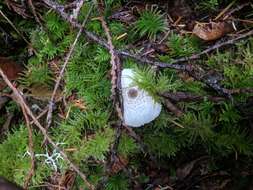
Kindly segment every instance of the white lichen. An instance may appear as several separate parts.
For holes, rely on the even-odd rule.
[[[150,122],[156,118],[157,117],[158,117],[161,111],[161,104],[157,103],[147,92],[141,89],[137,86],[133,85],[134,71],[131,69],[123,69],[122,71],[121,84],[122,88],[122,92],[124,111],[124,120],[125,124],[131,127],[139,127]]]
[[[64,160],[60,153],[55,149],[53,150],[52,154],[49,154],[48,149],[47,151],[47,146],[46,148],[46,153],[42,154],[35,154],[34,156],[39,159],[41,157],[43,158],[44,156],[44,163],[54,170],[55,171],[57,171],[62,168],[61,163],[60,165],[60,160]],[[28,151],[27,150],[23,156],[24,158],[27,155],[31,156],[31,153]],[[57,143],[57,145],[61,144],[65,144],[63,143]]]

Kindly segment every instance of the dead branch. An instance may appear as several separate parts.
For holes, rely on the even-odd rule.
[[[34,17],[37,23],[42,27],[43,27],[43,26],[39,19],[37,15],[36,10],[33,4],[32,0],[28,0],[28,5],[29,5],[33,15],[34,15]]]
[[[65,69],[70,59],[76,45],[76,44],[80,37],[82,33],[83,28],[87,22],[88,19],[91,12],[93,8],[93,6],[91,6],[87,15],[82,24],[74,41],[71,46],[69,51],[66,57],[63,65],[59,75],[57,78],[51,98],[48,105],[47,123],[47,125],[45,129],[48,130],[52,122],[52,117],[53,107],[55,100],[56,93],[59,86],[62,78],[65,71]]]
[[[5,82],[13,92],[13,96],[14,96],[18,104],[19,104],[23,107],[26,112],[31,118],[34,122],[35,124],[47,140],[55,149],[59,151],[59,152],[66,161],[80,176],[83,180],[86,185],[90,190],[94,190],[95,189],[93,185],[88,181],[86,175],[83,173],[81,171],[76,165],[72,163],[64,151],[61,150],[58,146],[47,134],[47,132],[36,118],[29,107],[28,106],[22,96],[19,92],[12,84],[5,74],[4,73],[0,67],[0,74],[3,79]]]
[[[30,125],[29,118],[23,105],[21,104],[20,103],[22,110],[23,114],[25,118],[26,124],[28,131],[29,147],[29,151],[31,158],[31,166],[28,174],[25,180],[24,185],[24,189],[28,189],[28,186],[34,174],[35,170],[35,159],[34,148],[33,148],[34,146],[32,136],[33,135],[31,126]]]
[[[127,134],[135,140],[139,146],[141,151],[146,154],[148,153],[152,161],[156,162],[156,159],[154,155],[149,151],[147,147],[142,141],[139,135],[137,135],[133,129],[127,126],[124,127],[124,128]]]
[[[189,102],[198,101],[202,101],[206,99],[213,102],[217,103],[226,100],[222,97],[205,96],[196,95],[191,93],[185,92],[162,92],[164,93],[160,93],[159,95],[165,98],[168,98],[174,102]]]
[[[84,0],[79,0],[75,2],[75,8],[73,10],[71,16],[70,14],[71,19],[77,19],[78,16],[82,6],[83,6]]]
[[[121,56],[135,59],[140,64],[147,64],[155,66],[159,68],[168,68],[187,72],[196,79],[201,81],[218,92],[220,94],[227,97],[231,98],[231,95],[226,93],[225,89],[221,87],[219,83],[213,83],[211,79],[212,77],[211,75],[205,76],[204,80],[203,78],[198,77],[199,73],[195,74],[194,72],[199,70],[200,66],[197,66],[193,64],[182,64],[182,63],[191,61],[196,60],[209,53],[215,50],[228,45],[232,45],[236,42],[245,38],[253,35],[253,30],[248,32],[237,37],[224,42],[220,41],[203,51],[197,54],[193,54],[192,56],[179,58],[173,60],[169,63],[151,60],[146,58],[144,58],[139,55],[135,55],[125,50],[115,50],[117,54]],[[43,2],[51,8],[55,10],[59,15],[73,26],[73,27],[80,28],[82,27],[78,22],[70,18],[65,11],[63,6],[49,0],[43,0]],[[90,32],[84,29],[83,32],[89,39],[95,42],[108,49],[110,49],[109,44],[105,40]]]
[[[48,112],[48,107],[47,107],[39,114],[38,115],[36,118],[38,120]],[[31,120],[30,125],[34,124],[34,121],[32,121]]]
[[[164,104],[167,109],[173,113],[178,117],[181,117],[183,114],[183,112],[176,106],[167,98],[165,99],[164,100]]]
[[[245,7],[249,6],[252,4],[249,2],[245,3],[244,3],[238,6],[227,13],[225,15],[223,19],[224,20],[225,20],[229,17],[236,12],[237,12],[244,8]]]
[[[226,89],[227,93],[234,94],[235,94],[246,93],[244,94],[249,93],[249,94],[253,93],[253,88],[237,88],[235,89]]]
[[[11,26],[17,33],[18,34],[19,34],[22,39],[31,47],[32,47],[30,43],[24,36],[16,27],[6,15],[0,10],[0,13],[2,16]]]
[[[115,163],[118,159],[117,152],[120,139],[122,133],[122,129],[124,124],[123,111],[123,101],[121,91],[122,87],[121,86],[121,71],[122,65],[119,57],[115,50],[115,48],[112,42],[112,38],[110,34],[110,31],[108,27],[106,22],[103,17],[103,8],[98,6],[100,11],[101,16],[100,19],[101,23],[106,35],[108,42],[109,48],[109,52],[111,56],[111,62],[110,60],[111,66],[111,95],[113,102],[115,106],[115,110],[120,120],[120,124],[117,128],[115,135],[113,144],[110,151],[110,156],[111,158],[107,164],[106,170],[109,173]],[[107,178],[105,178],[105,179],[100,182],[104,182]]]
[[[111,55],[111,83],[112,87],[111,88],[112,98],[115,104],[117,113],[120,120],[123,121],[123,108],[121,92],[121,79],[120,81],[121,75],[121,63],[119,58],[116,52],[115,51],[114,45],[112,43],[112,38],[110,34],[109,29],[103,17],[100,18],[100,19],[104,30],[108,40],[109,47],[109,51]]]

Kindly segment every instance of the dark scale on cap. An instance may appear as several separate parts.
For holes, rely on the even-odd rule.
[[[129,90],[128,93],[128,97],[132,98],[136,98],[138,95],[138,91],[135,89],[133,88]]]

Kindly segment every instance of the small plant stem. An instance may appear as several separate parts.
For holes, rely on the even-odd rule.
[[[23,105],[21,104],[20,103],[22,111],[25,118],[26,124],[28,131],[29,147],[29,151],[31,158],[31,166],[28,174],[25,181],[24,185],[24,189],[28,189],[28,186],[34,174],[35,170],[35,160],[34,147],[33,149],[34,145],[33,140],[32,135],[33,137],[32,129],[30,125],[29,118]]]

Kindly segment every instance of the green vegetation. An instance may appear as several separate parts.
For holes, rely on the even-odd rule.
[[[155,40],[156,37],[159,32],[165,32],[166,30],[166,22],[162,13],[161,15],[161,11],[156,8],[153,8],[153,6],[150,10],[146,10],[142,13],[141,13],[140,17],[136,22],[134,27],[134,31],[140,35],[140,37],[142,37],[146,35],[148,36],[148,38]]]
[[[227,99],[217,102],[206,99],[199,102],[172,102],[184,113],[181,117],[177,117],[164,106],[162,112],[158,118],[144,127],[133,129],[140,137],[142,144],[137,142],[124,129],[120,138],[117,153],[127,161],[127,165],[121,171],[108,175],[107,166],[107,162],[110,158],[110,151],[115,139],[117,120],[114,110],[114,106],[110,97],[111,93],[110,62],[111,56],[107,49],[89,40],[83,35],[78,41],[73,54],[69,62],[60,88],[64,95],[66,103],[57,103],[53,117],[54,121],[49,131],[49,135],[66,152],[70,159],[88,176],[88,180],[95,185],[99,184],[107,174],[104,189],[109,190],[118,190],[133,189],[133,184],[138,182],[143,189],[147,189],[152,182],[150,170],[166,170],[169,176],[173,176],[179,165],[204,155],[210,158],[204,172],[219,171],[233,172],[230,178],[234,180],[242,171],[233,171],[247,161],[250,169],[252,167],[253,143],[250,127],[249,116],[239,107],[249,101],[252,94],[233,94],[233,101]],[[32,20],[19,18],[13,21],[16,26],[21,20],[27,24],[20,28],[24,31],[36,53],[28,57],[25,63],[25,69],[18,81],[20,86],[28,88],[36,86],[45,86],[52,89],[58,74],[52,67],[51,62],[60,68],[69,49],[75,38],[77,31],[52,10],[42,8],[43,28]],[[167,26],[166,15],[163,11],[157,8],[145,8],[138,16],[135,22],[124,24],[108,17],[124,2],[119,1],[107,0],[105,6],[106,19],[116,48],[125,49],[130,43],[134,44],[133,52],[141,52],[142,49],[135,40],[140,38],[152,43],[158,43],[168,30]],[[230,48],[219,50],[194,62],[203,68],[221,73],[222,77],[221,84],[227,89],[246,88],[253,88],[253,38],[249,38]],[[163,102],[164,98],[159,95],[165,92],[189,92],[203,97],[219,95],[203,83],[185,74],[181,76],[178,71],[167,69],[160,70],[151,66],[138,64],[134,59],[121,59],[124,68],[134,68],[136,72],[135,83],[141,88],[147,91],[156,101]],[[4,176],[22,186],[29,171],[31,159],[28,150],[28,132],[23,119],[14,122],[8,131],[0,136],[0,176]],[[33,131],[34,150],[36,157],[36,167],[30,186],[37,186],[49,181],[56,172],[62,175],[71,168],[63,158],[55,159],[55,163],[45,164],[47,155],[58,155],[57,151],[51,145],[41,146],[43,139],[42,135],[34,126]],[[156,58],[169,64],[171,60],[191,55],[202,51],[205,44],[189,34],[182,35],[175,30],[164,39],[164,43],[169,47],[168,53],[161,55],[156,55]],[[88,30],[105,38],[101,23],[97,20],[98,12],[94,10],[91,17],[86,26]],[[204,0],[198,5],[209,13],[220,6],[219,1],[213,0]],[[0,113],[5,115],[9,112],[14,112],[23,115],[12,100],[1,109]],[[82,20],[87,13],[92,1],[83,5],[78,19]],[[74,183],[73,189],[87,188],[81,178],[77,176]],[[128,33],[124,40],[117,37],[128,31],[133,31]],[[5,123],[5,117],[0,115],[0,127]],[[83,107],[76,105],[73,99],[82,102]],[[37,104],[34,100],[28,99],[29,105]],[[151,155],[155,157],[157,163],[151,163]],[[26,53],[17,50],[17,57]],[[38,106],[49,104],[42,100]],[[0,6],[7,10],[6,5],[0,2]],[[243,183],[243,179],[239,178],[237,182]],[[228,157],[232,163],[226,164]],[[0,23],[4,22],[0,17]]]

